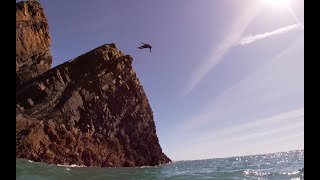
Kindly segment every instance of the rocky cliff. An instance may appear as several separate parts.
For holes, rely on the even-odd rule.
[[[18,86],[44,72],[50,69],[51,64],[52,60],[49,49],[50,43],[50,39],[47,19],[46,18],[43,9],[39,3],[35,1],[29,1],[27,2],[20,2],[16,4],[16,82]]]
[[[49,70],[51,60],[49,50],[45,50],[48,54],[39,61],[45,62],[37,69],[40,55],[32,56],[32,54],[47,48],[49,43],[44,38],[43,33],[38,33],[39,29],[30,29],[29,35],[20,35],[21,32],[17,26],[17,37],[20,37],[20,44],[17,43],[17,75],[23,82],[16,90],[16,157],[57,164],[71,164],[91,166],[113,167],[122,166],[139,166],[156,165],[172,161],[162,152],[158,140],[152,111],[145,93],[132,67],[132,57],[125,55],[113,44],[106,44],[56,67]],[[21,9],[28,7],[27,10],[41,9],[41,17],[45,17],[41,7],[38,2],[22,2],[17,4],[17,25],[20,20],[18,14],[21,14]],[[26,48],[22,45],[30,43],[38,44],[32,48]],[[40,16],[30,16],[29,22],[35,21],[32,17],[36,18]],[[47,34],[47,40],[49,41],[49,35]],[[22,66],[24,70],[20,71]]]

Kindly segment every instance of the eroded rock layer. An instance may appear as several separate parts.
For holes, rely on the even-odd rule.
[[[54,68],[50,70],[51,58],[49,51],[50,40],[48,32],[48,25],[41,7],[39,3],[33,1],[17,3],[17,38],[16,75],[17,79],[16,98],[16,157],[56,164],[71,164],[91,166],[113,167],[122,166],[142,166],[157,165],[171,161],[162,151],[157,137],[153,114],[146,95],[132,67],[132,57],[125,55],[113,44],[106,44]]]
[[[48,24],[46,17],[44,13],[43,9],[39,3],[35,1],[23,1],[16,4],[16,81],[18,87],[25,82],[50,69],[52,61],[49,48],[50,44],[50,40]]]

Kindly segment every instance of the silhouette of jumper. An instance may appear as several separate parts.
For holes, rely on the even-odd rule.
[[[143,45],[137,48],[141,49],[148,48],[150,49],[150,53],[151,51],[152,46],[148,44],[142,43]]]

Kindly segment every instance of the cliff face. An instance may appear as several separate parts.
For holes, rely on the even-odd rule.
[[[162,152],[157,136],[153,115],[145,93],[131,65],[133,59],[129,56],[124,54],[116,48],[115,44],[106,44],[26,81],[16,91],[16,157],[57,164],[71,164],[91,166],[113,167],[120,166],[139,166],[156,165],[172,161]],[[17,44],[17,50],[25,56],[31,52],[18,49],[23,47]],[[42,39],[33,37],[40,34],[30,33],[32,39]],[[30,62],[35,62],[31,56]],[[26,42],[31,40],[25,37]],[[40,7],[38,2],[36,7]]]
[[[51,64],[52,60],[49,49],[50,43],[50,39],[47,19],[46,18],[43,9],[39,3],[35,1],[29,1],[27,2],[20,2],[16,4],[16,82],[18,86],[29,80],[50,69]]]

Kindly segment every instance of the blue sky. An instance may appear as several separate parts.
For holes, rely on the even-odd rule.
[[[304,148],[304,0],[291,0],[289,5],[281,7],[256,0],[158,0],[112,1],[104,0],[86,1],[38,0],[43,6],[48,19],[51,38],[51,52],[53,56],[53,65],[55,66],[104,44],[114,42],[120,50],[134,58],[133,66],[145,90],[154,113],[154,118],[160,143],[165,153],[174,160],[202,159],[264,153]],[[152,52],[137,49],[141,42],[150,43],[153,47]]]

